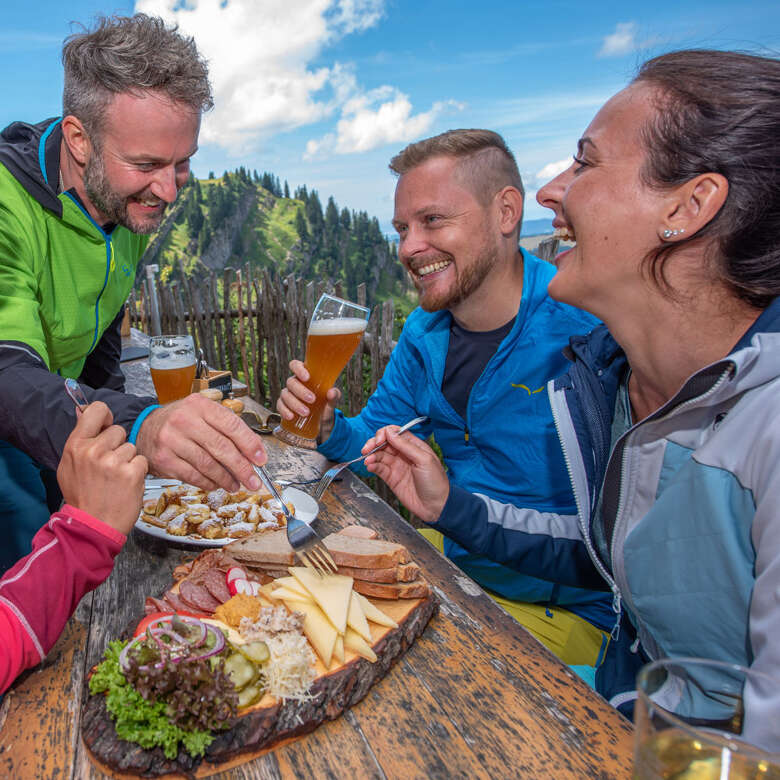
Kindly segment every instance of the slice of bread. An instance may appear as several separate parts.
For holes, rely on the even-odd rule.
[[[408,551],[403,545],[378,539],[367,539],[341,534],[330,534],[322,540],[338,566],[344,566],[362,569],[378,569],[394,567],[398,564],[405,564],[411,560]]]
[[[369,539],[334,533],[324,538],[323,542],[332,556],[336,565],[358,569],[390,569],[410,562],[408,550],[402,545],[378,539]],[[254,534],[231,543],[223,549],[238,561],[274,569],[295,564],[295,555],[287,539],[285,529],[276,531]]]
[[[272,564],[274,568],[284,567],[295,564],[295,554],[287,539],[286,529],[254,534],[243,538],[231,543],[223,548],[226,552],[240,562],[261,565]]]
[[[381,583],[358,580],[353,580],[353,589],[357,592],[370,597],[384,599],[406,599],[426,597],[430,592],[430,585],[424,578],[420,577],[412,582]]]
[[[337,533],[344,535],[362,538],[374,539],[378,538],[377,532],[369,527],[355,524],[343,528]]]
[[[417,579],[420,573],[420,568],[415,562],[410,562],[386,568],[369,569],[338,565],[338,573],[362,580],[367,581],[383,583],[408,582]]]

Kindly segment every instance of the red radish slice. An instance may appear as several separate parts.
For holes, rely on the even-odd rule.
[[[247,574],[242,568],[235,566],[229,568],[226,574],[226,581],[228,584],[237,578],[247,579]]]
[[[231,585],[235,588],[235,592],[256,597],[260,592],[260,583],[243,578],[234,579],[229,586]]]
[[[235,582],[240,579],[247,580],[247,573],[240,567],[235,566],[229,568],[226,574],[226,582],[228,590],[231,596],[236,595],[237,592]]]

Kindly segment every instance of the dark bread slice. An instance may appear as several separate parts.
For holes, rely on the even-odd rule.
[[[344,575],[349,576],[356,580],[360,580],[372,582],[383,583],[409,582],[417,579],[420,574],[420,567],[414,562],[399,564],[393,567],[373,569],[368,569],[345,566],[338,566],[338,573]]]
[[[346,566],[358,569],[387,569],[410,562],[409,553],[403,545],[378,539],[369,539],[334,533],[325,537],[323,541],[337,566]],[[231,543],[223,549],[236,560],[263,568],[279,569],[295,563],[295,555],[287,539],[285,530],[281,529],[277,531],[254,534]]]
[[[254,564],[257,568],[268,566],[279,569],[295,564],[295,554],[287,539],[286,529],[253,534],[226,545],[223,549],[231,556],[242,563]]]
[[[353,580],[353,589],[365,596],[384,599],[402,599],[425,598],[431,593],[430,585],[424,578],[420,577],[411,582],[383,583]]]
[[[410,561],[408,550],[402,545],[392,542],[376,539],[368,539],[333,533],[324,538],[323,542],[333,558],[337,566],[345,566],[360,569],[374,569],[391,568]]]
[[[374,530],[366,526],[354,524],[343,528],[337,533],[344,535],[362,538],[373,539],[378,538],[378,533]]]

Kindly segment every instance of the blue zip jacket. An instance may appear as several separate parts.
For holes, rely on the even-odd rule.
[[[471,389],[465,421],[444,398],[441,389],[450,334],[451,314],[447,311],[428,313],[418,308],[409,316],[383,376],[363,411],[357,417],[347,418],[337,411],[334,429],[319,451],[332,460],[341,461],[357,456],[366,440],[385,424],[400,424],[419,415],[427,415],[429,421],[414,430],[423,439],[433,434],[442,451],[451,481],[467,492],[484,493],[498,501],[533,507],[546,512],[573,512],[574,502],[545,391],[545,383],[565,370],[567,362],[562,352],[572,334],[588,332],[598,323],[591,315],[549,298],[546,288],[556,268],[523,250],[524,272],[522,298],[514,325]],[[563,605],[600,627],[611,627],[613,620],[608,598],[601,593],[561,586],[545,572],[533,577],[522,575],[482,555],[476,555],[446,538],[443,546],[447,556],[484,588],[513,600]]]
[[[587,587],[607,587],[612,589],[618,641],[611,643],[596,680],[598,690],[628,715],[633,703],[636,673],[643,660],[674,656],[706,657],[752,667],[776,678],[780,658],[780,474],[780,300],[775,298],[727,357],[697,371],[664,406],[623,433],[610,449],[613,412],[627,366],[623,352],[603,326],[571,342],[572,367],[566,375],[548,384],[548,394],[577,505],[572,514],[547,514],[494,501],[454,487],[435,526],[479,554],[487,555],[529,574],[553,573],[560,582]],[[744,691],[747,740],[780,749],[780,687]],[[683,716],[691,702],[677,695],[668,705]],[[601,512],[595,512],[601,492]]]

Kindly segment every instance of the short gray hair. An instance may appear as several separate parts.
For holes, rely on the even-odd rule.
[[[142,95],[149,91],[163,92],[171,101],[189,106],[197,114],[214,107],[206,61],[199,55],[193,39],[179,34],[177,26],[167,27],[162,19],[142,14],[131,16],[97,17],[94,29],[74,34],[65,39],[62,52],[64,71],[63,114],[77,116],[94,140],[98,142],[107,107],[115,95],[123,93]]]
[[[499,133],[484,129],[454,129],[432,137],[410,144],[391,159],[389,166],[392,171],[400,176],[435,157],[444,156],[459,159],[458,176],[484,206],[504,187],[513,186],[524,196],[524,187],[514,156]]]

